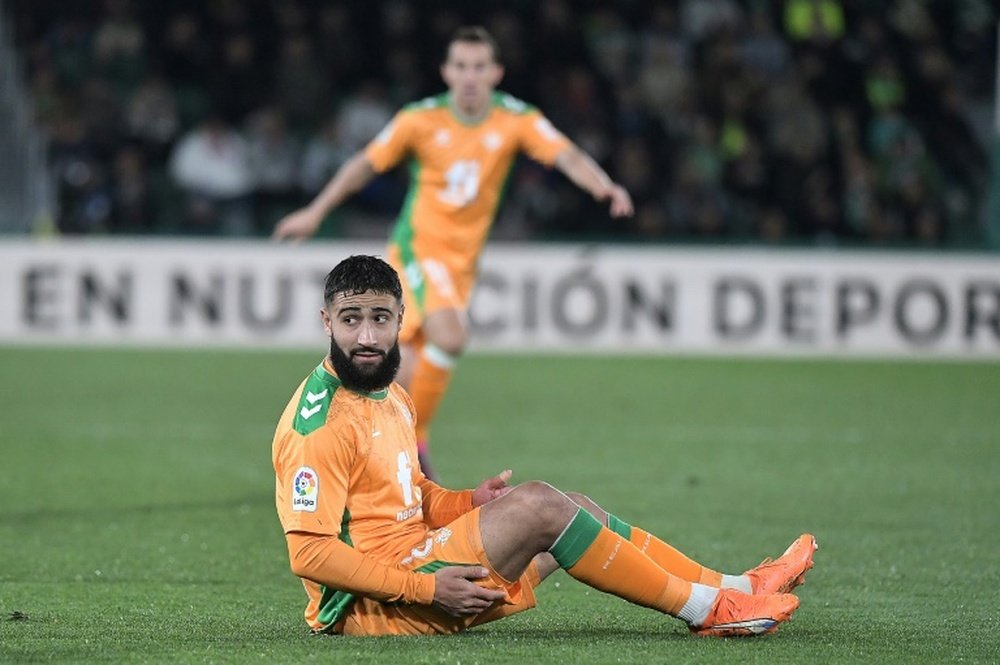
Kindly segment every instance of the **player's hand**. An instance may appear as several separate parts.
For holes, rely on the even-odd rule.
[[[630,195],[626,189],[620,185],[614,184],[610,189],[607,196],[610,200],[610,207],[609,211],[612,218],[625,217],[631,217],[634,212],[634,206]]]
[[[496,602],[503,600],[505,596],[504,592],[496,589],[488,589],[478,585],[473,580],[488,578],[489,572],[480,566],[447,566],[435,572],[436,583],[433,604],[449,614],[458,617],[480,614]]]
[[[506,469],[496,476],[486,479],[474,490],[472,499],[473,507],[477,507],[483,505],[508,493],[512,488],[507,481],[512,477],[512,470]]]
[[[272,240],[290,240],[296,244],[312,236],[317,232],[322,221],[322,216],[311,209],[307,207],[291,213],[280,220],[272,233]]]

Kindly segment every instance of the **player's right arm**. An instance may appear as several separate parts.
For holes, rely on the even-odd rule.
[[[590,194],[597,201],[608,201],[611,217],[632,216],[634,209],[630,195],[625,188],[611,180],[607,173],[585,152],[575,145],[571,145],[558,156],[555,163],[556,167],[562,172],[577,186]]]
[[[384,565],[357,551],[335,537],[301,532],[289,532],[286,536],[293,573],[328,587],[371,598],[381,602],[399,602],[428,605],[433,604],[455,616],[473,615],[485,611],[490,605],[503,599],[504,592],[479,586],[473,580],[488,578],[488,571],[478,566],[448,566],[437,571],[432,575],[403,570]]]
[[[353,194],[363,188],[375,177],[376,173],[365,153],[362,151],[355,154],[342,165],[324,188],[309,205],[286,216],[278,222],[271,237],[276,240],[289,239],[296,241],[301,241],[315,234],[328,213],[340,205]]]
[[[308,206],[287,216],[279,221],[272,235],[275,240],[288,239],[300,241],[315,234],[328,213],[340,205],[353,194],[363,188],[376,176],[392,168],[409,152],[414,129],[413,114],[400,110],[393,119],[365,148],[354,155],[338,170],[330,181]]]
[[[401,602],[430,605],[435,597],[435,576],[403,570],[387,566],[354,549],[335,536],[295,531],[286,534],[292,572],[298,576],[339,590],[372,598],[381,602]]]

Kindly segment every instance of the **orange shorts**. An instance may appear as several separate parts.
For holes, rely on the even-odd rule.
[[[476,279],[475,262],[457,258],[414,256],[407,264],[398,245],[393,244],[388,247],[387,261],[398,273],[402,286],[405,311],[399,339],[404,344],[420,342],[421,329],[426,316],[441,309],[455,309],[466,312]]]
[[[429,532],[427,541],[414,549],[398,563],[399,568],[431,572],[447,565],[481,565],[490,571],[489,577],[477,582],[485,587],[502,590],[506,593],[506,598],[478,616],[455,617],[432,606],[420,605],[385,604],[361,596],[355,601],[349,614],[335,626],[334,632],[349,635],[375,636],[380,635],[421,635],[454,633],[536,607],[534,588],[541,581],[534,561],[518,580],[511,582],[502,577],[490,564],[485,554],[480,535],[479,518],[480,512],[477,508],[450,523],[445,527]]]

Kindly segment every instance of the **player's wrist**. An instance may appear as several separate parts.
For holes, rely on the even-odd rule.
[[[593,191],[593,198],[598,201],[603,201],[609,198],[612,194],[614,190],[614,184],[612,183],[600,185],[594,193]]]
[[[432,573],[418,573],[414,572],[415,579],[414,597],[411,602],[415,604],[426,605],[432,605],[435,599],[436,589],[436,576]]]

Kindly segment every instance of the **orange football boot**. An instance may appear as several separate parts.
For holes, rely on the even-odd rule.
[[[745,637],[762,635],[774,632],[778,629],[779,624],[789,619],[799,605],[799,599],[791,594],[750,595],[733,589],[721,589],[705,621],[700,626],[690,625],[690,631],[697,636],[735,637]]]
[[[778,559],[772,560],[768,557],[758,566],[744,573],[750,580],[753,594],[773,594],[788,593],[805,581],[805,573],[813,567],[813,554],[818,548],[815,538],[810,534],[803,534],[792,543]]]

